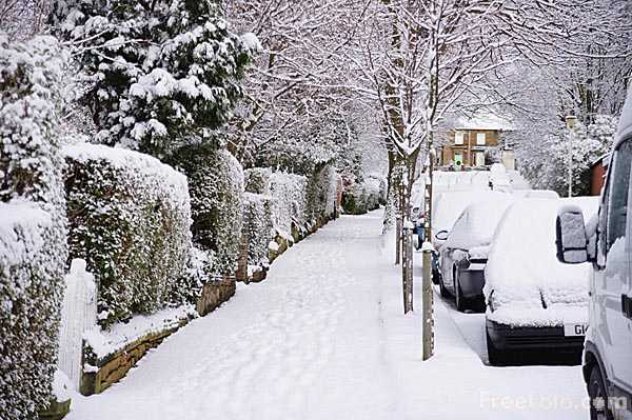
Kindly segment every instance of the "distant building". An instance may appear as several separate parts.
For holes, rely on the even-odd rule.
[[[448,138],[441,151],[441,165],[459,164],[466,168],[484,167],[494,162],[501,162],[508,169],[515,169],[515,157],[509,145],[503,143],[502,138],[503,133],[514,130],[510,122],[494,115],[485,115],[480,117],[458,119],[453,129],[449,130],[447,134]]]
[[[605,175],[607,171],[609,162],[609,154],[605,154],[598,158],[591,166],[591,195],[596,196],[600,195],[604,183]]]

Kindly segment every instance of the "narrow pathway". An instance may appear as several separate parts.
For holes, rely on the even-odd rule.
[[[78,401],[70,419],[278,419],[341,418],[392,418],[397,412],[397,386],[390,373],[383,343],[387,340],[382,329],[380,274],[383,270],[380,246],[381,211],[362,217],[344,217],[330,224],[288,251],[274,263],[266,281],[260,284],[239,287],[236,297],[216,312],[191,324],[170,338],[148,356],[121,382],[103,394]]]
[[[101,395],[75,398],[69,420],[210,420],[457,419],[586,419],[585,394],[580,367],[536,366],[497,368],[484,365],[480,337],[483,326],[481,315],[456,314],[448,304],[435,296],[436,356],[428,362],[420,362],[421,326],[419,312],[402,316],[400,268],[392,264],[393,243],[383,244],[380,211],[365,216],[340,218],[292,248],[274,263],[267,280],[260,284],[240,285],[235,297],[209,316],[196,320],[168,339],[148,356],[122,381]],[[419,310],[419,267],[416,267],[415,304]]]

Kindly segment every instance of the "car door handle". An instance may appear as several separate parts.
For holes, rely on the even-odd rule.
[[[622,310],[624,314],[627,318],[632,319],[632,299],[631,297],[626,295],[622,295]]]

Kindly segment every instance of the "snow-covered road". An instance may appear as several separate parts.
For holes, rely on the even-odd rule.
[[[153,351],[122,381],[101,395],[75,398],[69,420],[210,419],[442,419],[461,418],[476,419],[505,418],[584,419],[587,415],[583,406],[584,390],[579,367],[532,367],[492,368],[481,363],[479,336],[482,330],[480,315],[456,315],[442,302],[437,300],[436,313],[437,356],[425,364],[420,361],[421,333],[418,314],[403,316],[401,312],[401,283],[381,233],[381,212],[375,212],[363,217],[344,217],[332,223],[288,251],[275,262],[265,283],[241,286],[234,298],[215,312],[190,324]],[[419,305],[419,288],[414,302]]]

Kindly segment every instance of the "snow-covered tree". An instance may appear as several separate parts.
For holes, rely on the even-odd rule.
[[[218,1],[210,0],[191,1],[179,0],[138,1],[134,0],[57,0],[54,5],[52,20],[57,34],[70,43],[80,64],[80,78],[83,83],[80,101],[89,108],[98,131],[97,141],[111,145],[119,145],[161,157],[168,154],[191,138],[209,140],[213,138],[212,133],[230,118],[234,104],[241,94],[240,79],[249,61],[259,46],[257,38],[250,34],[239,36],[230,31]]]

